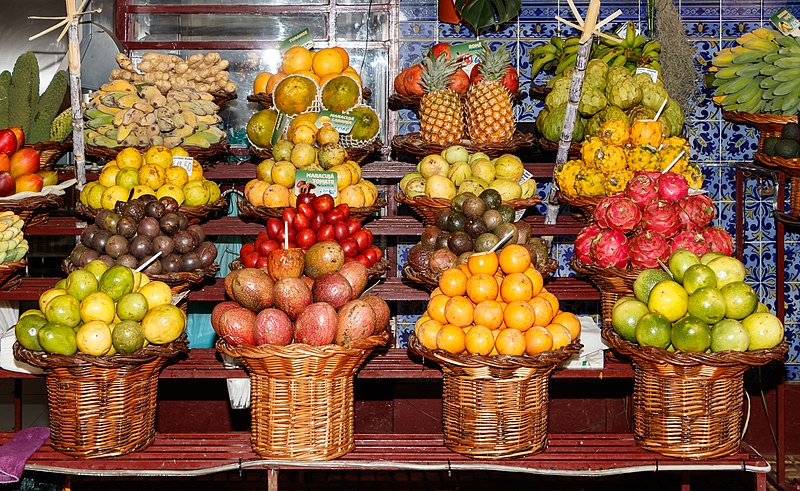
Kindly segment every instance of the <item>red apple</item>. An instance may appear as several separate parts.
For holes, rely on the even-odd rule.
[[[20,150],[11,155],[10,172],[14,178],[27,174],[34,174],[39,171],[39,167],[40,159],[39,154],[35,149],[28,147]]]
[[[16,151],[20,150],[24,145],[25,141],[24,133],[22,129],[18,127],[12,127],[8,129],[15,133],[15,135],[17,139]]]
[[[0,153],[0,171],[8,172],[10,169],[10,160],[8,156],[4,153]]]
[[[0,172],[0,196],[4,197],[9,196],[15,193],[15,185],[14,178],[7,172]]]
[[[17,149],[17,141],[15,133],[10,129],[2,129],[0,132],[0,151],[4,154],[9,156],[14,153]]]
[[[509,66],[501,81],[502,85],[505,87],[512,93],[516,92],[519,86],[519,79],[517,71],[513,66]],[[480,72],[480,62],[473,67],[473,68],[470,74],[470,83],[475,84],[482,80],[482,76]]]
[[[26,174],[15,178],[15,192],[17,193],[25,191],[40,192],[43,186],[43,178],[37,174]]]
[[[449,60],[451,56],[450,48],[450,44],[442,42],[435,45],[431,48],[432,57],[438,59],[441,53],[445,53],[445,59]]]

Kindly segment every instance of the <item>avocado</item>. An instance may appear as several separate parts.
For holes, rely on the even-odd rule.
[[[775,136],[771,136],[765,138],[762,149],[765,154],[769,156],[775,156],[775,147],[782,138]]]
[[[794,158],[800,150],[800,144],[797,140],[781,139],[775,146],[775,155],[780,157],[787,158]]]
[[[790,122],[784,125],[781,131],[781,139],[789,139],[797,141],[800,141],[800,126],[798,123]]]

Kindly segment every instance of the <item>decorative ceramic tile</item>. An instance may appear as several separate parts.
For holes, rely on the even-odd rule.
[[[753,201],[747,200],[744,204],[744,238],[746,242],[752,241],[756,241],[760,242],[768,240],[769,230],[772,230],[771,236],[774,237],[774,227],[773,218],[770,213],[766,210],[766,204],[760,201]]]
[[[519,19],[522,21],[537,21],[552,20],[556,14],[557,10],[555,2],[550,4],[523,5],[520,12]]]
[[[753,127],[723,121],[721,124],[721,161],[750,161],[758,148],[758,137],[757,132]]]
[[[756,2],[730,2],[734,4],[722,4],[722,19],[729,20],[735,20],[750,21],[747,28],[742,28],[745,33],[761,26],[760,20],[762,15],[760,3]]]
[[[719,123],[711,121],[694,121],[684,130],[688,132],[690,143],[692,147],[691,152],[692,160],[700,162],[712,161],[718,159]]]
[[[399,54],[401,67],[408,67],[419,62],[426,50],[433,44],[429,42],[413,41],[405,41],[401,43]]]
[[[467,24],[457,24],[455,25],[439,22],[439,36],[444,39],[455,38],[473,39],[476,37],[474,32]]]
[[[798,319],[798,313],[800,313],[800,283],[794,282],[785,282],[785,307],[784,318],[788,320],[794,320]]]
[[[734,21],[724,20],[721,25],[722,37],[735,38],[740,36],[745,33],[759,28],[762,24],[759,19],[761,14],[758,11],[755,16],[749,16],[751,20]],[[735,16],[723,16],[723,19],[730,19]]]
[[[726,201],[735,201],[736,185],[735,179],[736,173],[734,168],[727,166],[718,167],[720,174],[720,182],[719,197],[718,199]]]
[[[728,231],[735,240],[736,229],[735,226],[735,203],[729,202],[717,202],[716,204],[717,216],[714,222],[715,226],[719,226]]]
[[[719,199],[720,185],[720,170],[718,166],[705,165],[701,165],[701,170],[704,177],[702,188],[708,192],[708,196],[713,200]]]
[[[395,336],[396,340],[395,345],[400,348],[406,348],[409,334],[413,332],[414,326],[416,322],[425,310],[426,306],[426,302],[418,302],[404,302],[398,303],[398,313],[396,317],[396,323]]]
[[[519,23],[519,37],[522,39],[540,39],[547,40],[558,32],[558,26],[556,22],[538,21],[537,22],[521,20]]]
[[[421,21],[437,21],[438,10],[435,5],[426,5],[422,4],[412,5],[406,5],[405,1],[400,4],[400,21],[412,21],[416,20]]]
[[[681,5],[681,16],[684,21],[691,20],[698,20],[719,19],[719,12],[720,2],[698,2],[686,3],[686,2]]]
[[[515,20],[501,25],[499,29],[487,28],[481,32],[481,37],[485,39],[503,39],[514,40],[518,37],[519,29],[519,24]]]
[[[570,263],[571,260],[574,256],[574,244],[570,243],[555,243],[552,248],[551,254],[556,260],[558,264],[557,270],[554,276],[561,277],[575,277],[576,275],[575,271],[571,268]]]
[[[399,134],[405,134],[419,131],[419,122],[410,121],[408,122],[399,122]]]
[[[435,38],[436,22],[426,21],[404,21],[400,23],[400,37],[402,40],[409,39],[418,39],[416,38],[428,39]]]
[[[397,244],[397,277],[401,276],[402,269],[408,261],[407,260],[408,256],[408,252],[414,244]]]
[[[720,28],[720,23],[716,22],[712,19],[705,19],[698,21],[683,21],[686,28],[687,34],[690,38],[706,38],[719,36]]]

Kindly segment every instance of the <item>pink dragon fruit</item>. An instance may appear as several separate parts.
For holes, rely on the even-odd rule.
[[[645,268],[653,268],[658,267],[658,260],[667,261],[671,252],[669,243],[665,237],[659,233],[647,230],[638,233],[629,239],[630,256],[631,264],[636,267]]]
[[[702,232],[702,234],[710,251],[717,252],[730,256],[733,255],[734,248],[733,245],[733,239],[727,231],[720,227],[707,227]]]
[[[628,183],[625,190],[625,195],[636,203],[642,209],[654,201],[659,198],[658,186],[656,181],[643,173],[638,173]]]
[[[639,171],[635,173],[635,177],[637,175],[645,175],[649,177],[654,181],[657,182],[660,178],[662,176],[661,172],[651,171]]]
[[[610,201],[606,208],[605,219],[609,228],[626,234],[638,228],[641,220],[641,211],[637,204],[627,197],[621,195],[617,195],[606,199]]]
[[[646,206],[643,211],[642,216],[642,229],[649,230],[660,233],[668,239],[675,235],[679,230],[681,222],[672,206],[668,202],[661,200],[656,200]]]
[[[693,232],[683,231],[674,236],[671,241],[671,249],[673,252],[679,249],[687,249],[699,256],[701,256],[709,251],[706,240],[702,234]]]
[[[681,230],[693,232],[697,232],[709,225],[716,215],[715,209],[712,200],[706,195],[695,195],[688,196],[676,202],[675,206],[681,225]]]
[[[574,251],[577,258],[583,263],[588,264],[592,263],[590,252],[591,246],[593,241],[602,230],[596,223],[592,223],[581,231],[575,240]]]
[[[626,268],[629,262],[629,248],[627,238],[623,233],[614,230],[606,229],[601,231],[595,238],[592,243],[590,252],[593,263],[600,267],[613,267]]]
[[[607,221],[607,216],[606,216],[608,207],[612,201],[613,197],[606,197],[601,200],[595,208],[593,213],[595,222],[602,228],[609,228],[609,225]]]
[[[659,194],[662,199],[670,203],[674,203],[679,200],[687,196],[689,187],[686,179],[683,175],[671,172],[664,173],[658,181]]]

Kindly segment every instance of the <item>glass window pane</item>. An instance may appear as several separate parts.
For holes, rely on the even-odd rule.
[[[175,15],[155,14],[137,14],[134,18],[133,38],[137,41],[151,42],[166,41],[281,41],[305,28],[309,29],[314,39],[326,41],[328,37],[327,28],[327,14],[309,14],[286,14],[281,16],[261,15],[179,14]]]
[[[337,41],[362,41],[366,40],[375,41],[385,41],[389,39],[389,16],[388,12],[370,12],[369,22],[367,22],[367,11],[361,12],[350,12],[338,13],[336,17],[336,31],[335,35]]]

